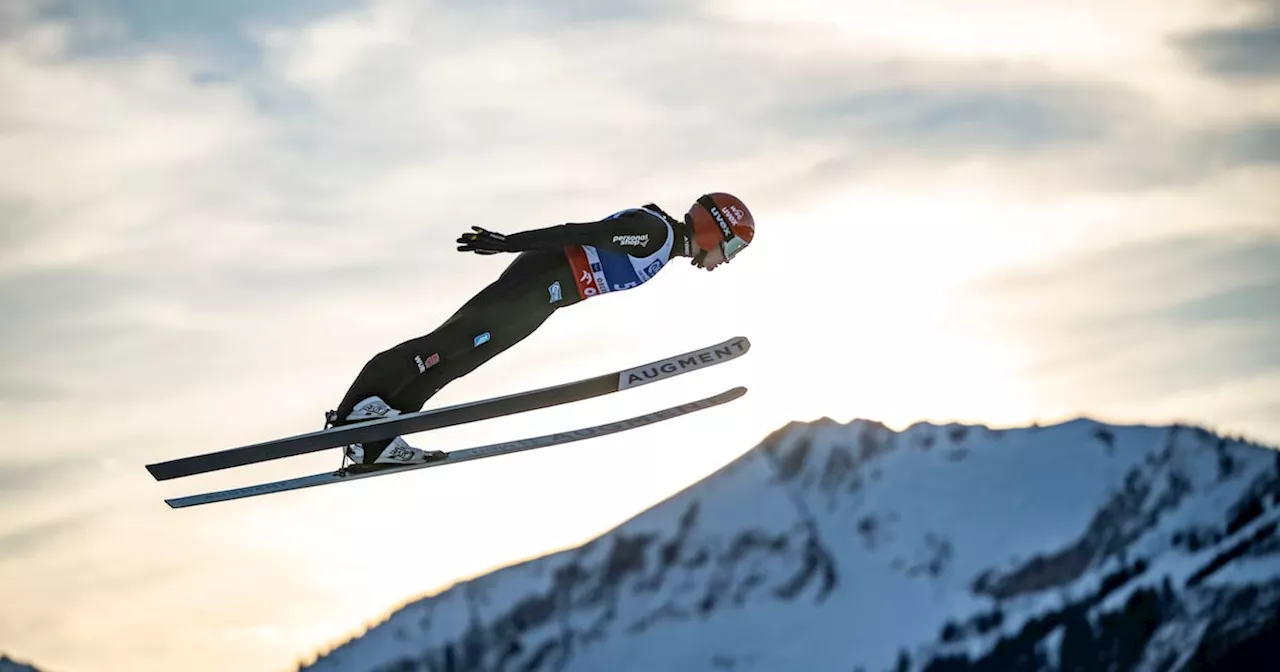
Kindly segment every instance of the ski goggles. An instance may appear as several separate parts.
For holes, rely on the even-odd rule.
[[[737,236],[733,236],[720,244],[721,251],[726,260],[730,260],[748,245],[747,241]]]

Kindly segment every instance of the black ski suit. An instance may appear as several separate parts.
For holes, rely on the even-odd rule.
[[[431,333],[401,343],[372,357],[354,380],[332,417],[334,425],[342,425],[357,403],[377,394],[392,408],[404,412],[416,412],[446,384],[472,371],[533,333],[554,312],[602,292],[622,290],[643,282],[675,256],[690,256],[689,231],[684,223],[671,217],[651,203],[641,208],[628,209],[598,221],[566,224],[506,235],[507,248],[519,254],[497,279],[474,296]],[[626,263],[649,263],[648,268],[634,271],[643,278],[601,289],[607,276],[599,275],[601,262],[629,278]],[[366,449],[380,450],[387,442],[366,445]]]

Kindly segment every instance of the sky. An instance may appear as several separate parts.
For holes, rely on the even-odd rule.
[[[0,417],[0,651],[56,671],[283,670],[354,634],[409,600],[512,562],[583,542],[716,470],[789,420],[872,418],[899,429],[920,421],[1014,426],[1086,416],[1118,423],[1190,422],[1280,446],[1280,14],[1275,0],[1101,2],[641,0],[608,3],[409,0],[170,3],[157,0],[7,1],[0,5]],[[157,484],[143,464],[317,429],[372,354],[433,329],[511,260],[457,253],[453,239],[474,224],[506,233],[595,218],[653,201],[677,215],[707,191],[731,191],[750,206],[759,232],[749,251],[711,274],[677,262],[645,286],[560,310],[536,334],[427,402],[439,407],[595,375],[745,334],[754,344],[749,356],[710,371],[600,399],[407,437],[415,445],[445,450],[597,424],[746,385],[749,394],[727,406],[624,434],[502,458],[174,512],[163,498],[334,468],[336,451]]]

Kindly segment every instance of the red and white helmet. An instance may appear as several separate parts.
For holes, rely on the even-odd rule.
[[[705,251],[719,247],[727,261],[733,258],[752,241],[754,233],[754,219],[742,200],[728,193],[714,192],[699,197],[686,214],[685,219],[699,248]],[[699,254],[694,263],[699,263],[703,255]]]

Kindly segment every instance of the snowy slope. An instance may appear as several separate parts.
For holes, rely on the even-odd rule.
[[[370,631],[322,656],[306,670],[570,670],[807,670],[1107,669],[1250,669],[1238,656],[1274,645],[1280,602],[1280,453],[1189,427],[1112,426],[1083,419],[1051,427],[995,431],[982,427],[920,424],[898,433],[866,420],[842,424],[825,420],[784,426],[731,465],[582,547],[509,567],[406,606]],[[1235,650],[1229,667],[1213,667]]]

